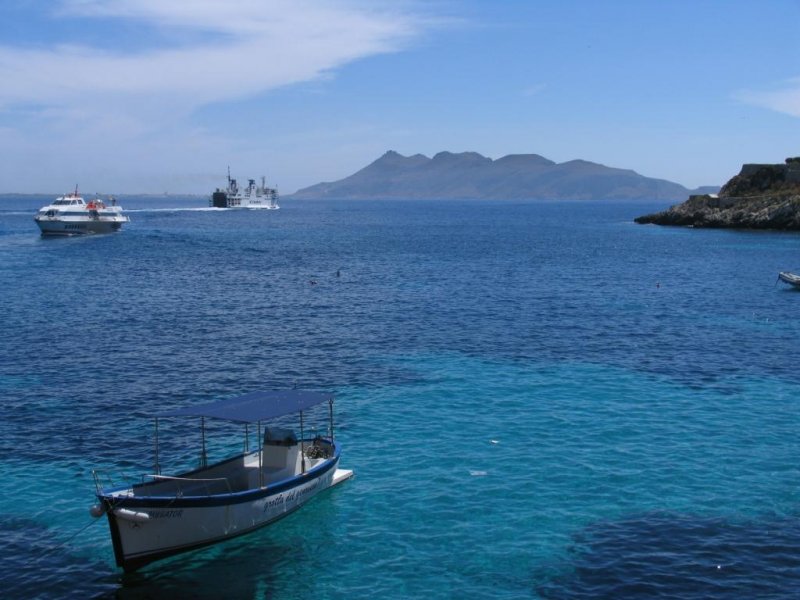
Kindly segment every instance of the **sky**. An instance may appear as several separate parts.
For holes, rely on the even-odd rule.
[[[474,151],[495,159],[508,154],[536,153],[558,162],[583,159],[692,187],[723,184],[747,162],[775,163],[800,153],[800,0],[393,0],[1,0],[0,5],[0,193],[64,193],[79,184],[85,192],[206,194],[225,184],[228,166],[239,180],[264,176],[285,195],[318,182],[342,179],[391,150],[404,154]]]

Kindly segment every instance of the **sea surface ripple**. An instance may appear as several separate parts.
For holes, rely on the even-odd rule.
[[[279,212],[206,210],[204,199],[128,197],[122,201],[132,220],[120,234],[62,239],[41,239],[31,216],[48,197],[0,197],[0,294],[4,334],[0,339],[0,466],[0,573],[5,597],[36,598],[639,598],[793,598],[800,587],[800,410],[799,293],[774,282],[778,271],[800,268],[800,235],[790,233],[679,229],[633,225],[632,218],[658,208],[652,205],[405,201],[319,202],[286,200]],[[337,435],[343,446],[342,466],[356,470],[356,478],[320,496],[296,514],[254,534],[161,562],[127,576],[116,569],[106,523],[92,520],[87,509],[94,501],[93,469],[136,477],[152,471],[152,412],[262,389],[295,386],[336,392]],[[199,453],[199,423],[166,423],[160,437],[167,468],[191,467]],[[210,425],[212,460],[230,448],[230,425]]]

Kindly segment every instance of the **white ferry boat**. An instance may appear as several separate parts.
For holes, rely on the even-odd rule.
[[[275,210],[279,208],[277,189],[266,186],[265,177],[261,177],[261,184],[257,185],[255,179],[249,179],[246,187],[240,187],[236,179],[231,179],[229,170],[227,189],[218,188],[212,195],[209,203],[209,207],[222,208],[239,208]]]
[[[52,203],[41,208],[34,218],[41,231],[42,235],[77,235],[99,233],[108,233],[120,230],[123,223],[129,222],[129,217],[122,214],[122,207],[116,205],[116,201],[112,197],[110,206],[98,198],[92,199],[87,202],[79,195],[77,185],[74,192],[55,199]]]

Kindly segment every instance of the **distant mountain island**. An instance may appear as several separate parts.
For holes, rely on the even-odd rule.
[[[800,230],[800,156],[785,159],[785,164],[745,164],[739,173],[728,181],[717,194],[693,194],[684,202],[664,211],[635,218],[636,223],[714,228],[735,228],[789,230]]]
[[[645,177],[632,170],[613,168],[580,159],[558,163],[536,154],[508,155],[495,160],[474,152],[453,153],[441,152],[430,158],[421,154],[404,156],[394,151],[390,151],[357,172],[339,181],[320,183],[297,191],[292,197],[306,199],[527,199],[554,200],[635,200],[676,201],[690,194],[717,191],[716,186],[691,190],[671,181]]]

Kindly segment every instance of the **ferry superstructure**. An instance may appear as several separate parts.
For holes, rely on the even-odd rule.
[[[236,179],[232,179],[228,171],[228,184],[225,189],[219,188],[213,193],[209,202],[209,207],[220,208],[239,208],[275,210],[279,208],[277,189],[266,186],[265,177],[261,177],[261,184],[257,185],[255,179],[249,179],[246,187],[240,187]]]

